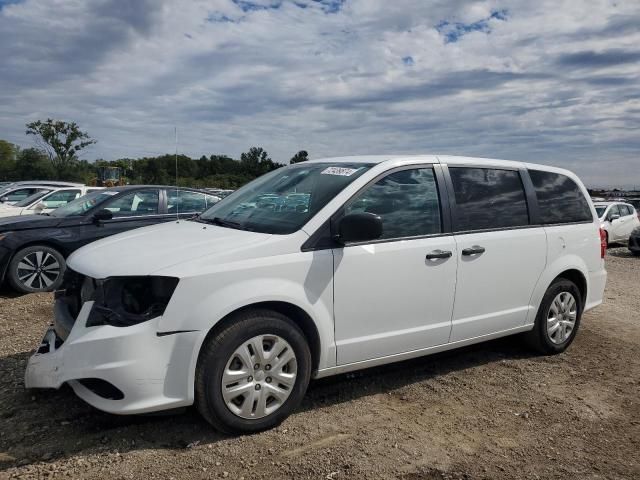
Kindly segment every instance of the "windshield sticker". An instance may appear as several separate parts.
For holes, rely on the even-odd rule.
[[[359,169],[348,168],[338,167],[329,167],[327,168],[321,172],[321,174],[330,175],[346,176],[350,176],[359,170]]]

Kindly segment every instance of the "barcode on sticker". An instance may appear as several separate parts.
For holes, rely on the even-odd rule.
[[[322,174],[329,175],[350,176],[354,173],[358,171],[358,169],[339,167],[329,167],[327,168],[320,173]]]

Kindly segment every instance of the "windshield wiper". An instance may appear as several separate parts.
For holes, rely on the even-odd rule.
[[[207,219],[200,217],[202,216],[192,217],[191,221],[192,220],[199,222],[207,223],[228,228],[247,231],[253,231],[250,228],[237,222],[232,221],[220,218],[220,217],[207,218]]]

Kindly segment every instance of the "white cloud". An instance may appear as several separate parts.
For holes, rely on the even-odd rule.
[[[637,88],[640,72],[640,8],[632,2],[529,1],[502,2],[345,0],[295,0],[224,0],[206,1],[150,0],[146,2],[26,0],[0,9],[0,104],[0,137],[25,145],[24,123],[36,118],[53,117],[76,121],[100,142],[87,154],[88,158],[153,155],[172,150],[173,125],[178,125],[181,150],[193,156],[216,153],[236,155],[253,144],[265,147],[277,161],[285,161],[299,149],[307,149],[313,157],[359,153],[436,152],[538,161],[572,168],[593,184],[640,184],[638,169],[640,104]],[[447,32],[454,31],[455,40],[445,43]],[[435,28],[447,21],[449,30]]]

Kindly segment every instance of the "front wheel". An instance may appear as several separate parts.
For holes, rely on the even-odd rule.
[[[25,248],[17,252],[14,256],[9,265],[7,273],[7,278],[12,287],[20,293],[35,293],[55,290],[61,285],[66,264],[63,255],[55,249],[48,246],[40,245]]]
[[[567,279],[559,278],[553,282],[544,295],[537,314],[534,327],[526,336],[529,344],[540,353],[547,355],[561,353],[572,343],[577,333],[581,318],[583,306],[581,293],[575,283]]]
[[[236,315],[233,322],[205,342],[198,363],[196,375],[196,407],[204,418],[217,429],[226,433],[252,433],[277,426],[301,403],[308,385],[312,366],[310,350],[304,335],[297,325],[287,317],[276,312],[265,310],[251,310]]]

